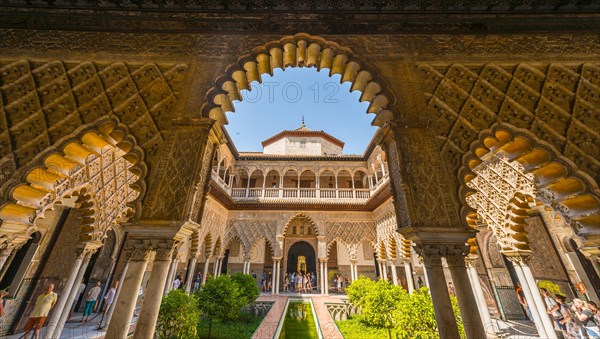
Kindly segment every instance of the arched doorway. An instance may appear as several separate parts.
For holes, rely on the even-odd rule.
[[[302,273],[311,272],[316,272],[316,257],[314,249],[310,244],[305,241],[298,241],[292,245],[288,251],[287,272],[293,272],[302,271]]]

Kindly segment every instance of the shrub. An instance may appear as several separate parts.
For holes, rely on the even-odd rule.
[[[437,325],[432,300],[427,288],[423,288],[411,294],[407,293],[401,300],[401,304],[394,314],[396,321],[397,337],[401,339],[414,338],[434,338],[438,337]]]
[[[360,277],[351,283],[346,290],[349,300],[352,304],[360,308],[363,304],[363,300],[367,293],[373,289],[375,285],[374,281],[370,279],[365,277],[364,275],[360,275]]]
[[[220,320],[235,319],[239,317],[241,308],[247,304],[246,299],[237,284],[233,281],[229,275],[222,275],[218,277],[208,279],[204,285],[196,291],[196,295],[198,302],[198,307],[205,317],[208,318],[209,326],[208,338],[210,338],[213,320]]]
[[[360,318],[366,323],[371,326],[383,328],[387,329],[389,339],[392,339],[392,330],[395,326],[396,320],[394,315],[395,311],[399,310],[401,306],[401,300],[406,299],[408,295],[404,289],[391,284],[385,280],[378,280],[361,300],[361,313]]]
[[[164,296],[161,303],[156,329],[157,337],[162,338],[192,338],[197,336],[197,325],[200,314],[196,298],[192,295],[188,295],[182,289],[174,289]]]
[[[239,272],[231,276],[232,281],[237,284],[239,288],[241,293],[245,299],[245,305],[249,304],[255,301],[260,294],[260,290],[257,285],[255,279],[251,275],[245,274]]]

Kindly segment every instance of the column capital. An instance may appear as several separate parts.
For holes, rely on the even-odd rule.
[[[501,251],[509,261],[510,261],[515,265],[523,266],[528,264],[530,258],[530,254],[528,253],[523,253],[511,251]]]
[[[466,245],[447,245],[445,255],[446,261],[449,267],[465,267],[465,258],[469,253],[470,246]]]
[[[467,266],[468,267],[475,267],[478,259],[478,255],[469,254],[469,255],[465,257],[465,262]]]
[[[273,260],[277,260],[278,261],[282,259],[282,257],[280,256],[273,256],[272,258]]]
[[[178,243],[172,240],[168,239],[164,239],[162,240],[158,240],[153,243],[153,248],[155,252],[155,256],[154,261],[168,261],[171,259],[172,255],[177,249]]]
[[[148,261],[150,257],[151,253],[151,249],[143,240],[137,239],[133,239],[129,238],[125,244],[124,249],[127,258],[128,258],[132,261]]]
[[[349,260],[352,265],[357,265],[358,261],[357,259],[351,259]]]
[[[416,252],[422,257],[423,262],[426,267],[437,266],[443,265],[441,260],[445,253],[445,245],[437,244],[416,244],[415,247]]]

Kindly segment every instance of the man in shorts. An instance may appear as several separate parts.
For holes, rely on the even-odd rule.
[[[34,309],[30,315],[29,319],[25,325],[25,330],[24,339],[28,339],[29,332],[35,327],[34,338],[37,339],[39,338],[39,330],[43,325],[48,314],[52,307],[56,304],[57,298],[57,294],[53,292],[54,284],[48,283],[46,286],[44,293],[39,296],[36,301]]]

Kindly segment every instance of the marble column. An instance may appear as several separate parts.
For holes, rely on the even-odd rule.
[[[164,286],[166,282],[170,266],[170,260],[173,244],[172,240],[158,242],[160,247],[155,250],[155,256],[150,275],[147,288],[133,338],[140,339],[153,338],[161,302],[162,300],[162,295],[160,292],[164,290]]]
[[[354,267],[354,274],[356,279],[360,278],[359,277],[358,270],[358,264],[355,264]]]
[[[175,259],[174,259],[170,261],[170,265],[168,270],[168,274],[166,278],[166,282],[163,291],[164,294],[167,294],[172,288],[174,277],[175,263]]]
[[[323,295],[324,293],[324,286],[323,281],[324,283],[323,274],[323,263],[320,259],[319,261],[319,274],[318,278],[319,280],[319,284],[320,294]]]
[[[276,269],[277,273],[274,279],[275,280],[275,284],[273,288],[274,288],[276,296],[277,295],[279,295],[280,289],[281,270],[281,258],[279,258],[278,260],[277,258]]]
[[[426,275],[430,284],[430,293],[432,298],[440,339],[456,339],[460,338],[450,299],[442,265],[442,256],[445,251],[445,246],[432,244],[419,244],[416,248],[420,251],[424,261],[424,267],[426,267]]]
[[[466,336],[468,338],[485,338],[486,334],[484,328],[481,317],[478,311],[477,303],[465,264],[465,256],[470,253],[468,247],[464,245],[449,245],[445,256],[453,281]]]
[[[66,305],[80,268],[84,260],[85,252],[81,251],[77,257],[70,270],[65,283],[61,291],[56,304],[53,308],[52,312],[47,323],[46,331],[44,337],[48,339],[52,338],[60,319]]]
[[[325,291],[325,295],[328,295],[329,293],[329,289],[328,272],[328,263],[326,260],[324,263],[324,275]]]
[[[191,290],[193,282],[195,275],[195,269],[197,261],[197,259],[195,256],[191,258],[188,268],[188,275],[186,283],[186,287],[185,289],[187,294],[191,293]]]
[[[478,306],[480,316],[486,333],[488,337],[497,337],[492,323],[488,306],[481,285],[475,265],[476,265],[477,257],[473,255],[469,255],[465,261],[467,265],[467,272],[469,275]]]
[[[353,259],[350,260],[351,280],[353,281],[357,279],[359,278],[356,275],[356,270],[357,260]]]
[[[111,304],[106,317],[105,324],[111,323],[110,322],[110,318],[111,320],[116,304],[115,300],[116,301],[119,297],[123,284],[129,265],[129,261],[127,261],[127,262],[120,277],[118,287],[112,304]],[[102,324],[100,324],[99,328],[103,328]]]
[[[220,276],[222,271],[222,266],[224,258],[225,257],[220,257],[219,260],[217,271],[217,276]]]
[[[397,286],[398,284],[397,273],[395,264],[395,260],[391,260],[390,263],[391,273],[392,279],[392,283]]]
[[[542,321],[542,316],[546,316],[546,312],[544,308],[542,315],[540,311],[535,304],[532,292],[528,284],[519,261],[522,260],[518,257],[506,257],[515,265],[513,265],[519,281],[523,290],[528,306],[540,338],[548,338],[548,333],[547,335],[546,329]]]
[[[120,289],[119,297],[115,302],[115,309],[106,333],[105,338],[126,338],[128,333],[135,308],[139,289],[144,275],[149,257],[151,252],[147,249],[143,248],[135,248],[131,254],[126,274]]]
[[[210,256],[205,259],[204,269],[202,279],[202,285],[205,284],[206,280],[207,280],[207,276],[209,268],[209,265],[211,257]]]
[[[63,328],[68,319],[72,306],[75,300],[78,295],[78,291],[79,285],[82,280],[91,258],[91,252],[85,256],[85,257],[75,279],[64,308],[60,317],[58,323],[54,332],[52,335],[53,338],[60,338]],[[48,330],[45,334],[49,334]]]
[[[217,277],[218,272],[219,260],[221,260],[217,257],[215,260],[213,267],[213,276],[216,277]]]
[[[412,293],[415,289],[413,277],[409,258],[405,258],[403,264],[405,272],[407,285],[407,289],[408,293]]]
[[[536,305],[540,313],[540,317],[542,318],[542,322],[546,330],[547,338],[557,338],[556,332],[554,328],[554,322],[550,318],[546,311],[546,306],[544,301],[538,288],[530,268],[528,266],[525,261],[521,261],[521,266],[526,280],[531,290],[532,295]]]

